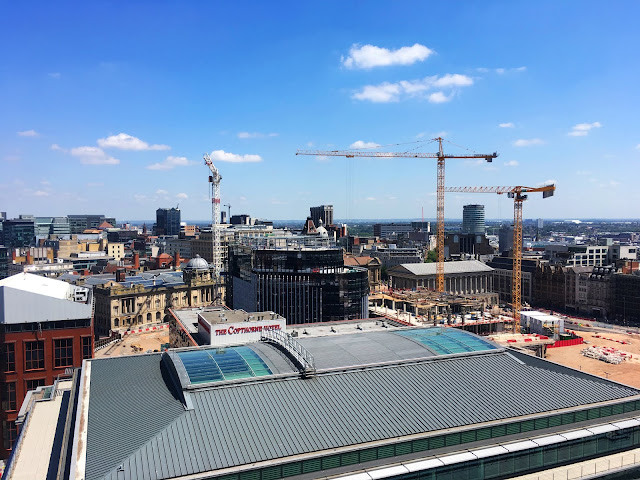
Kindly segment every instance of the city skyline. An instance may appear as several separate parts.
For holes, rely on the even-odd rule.
[[[435,218],[435,162],[431,160],[296,157],[296,149],[373,148],[434,152],[438,148],[427,140],[442,134],[446,152],[463,153],[458,144],[481,153],[500,152],[492,164],[454,159],[447,162],[446,185],[536,185],[552,180],[557,182],[556,196],[547,200],[533,194],[524,206],[524,218],[566,219],[635,218],[640,195],[631,181],[640,159],[640,137],[633,125],[640,102],[634,92],[640,66],[630,60],[625,48],[640,41],[633,23],[640,9],[636,3],[622,2],[604,11],[594,2],[583,2],[580,7],[546,2],[530,5],[424,5],[417,2],[350,4],[331,2],[320,5],[284,3],[275,8],[261,3],[198,5],[142,2],[113,9],[106,4],[79,4],[63,11],[42,1],[37,7],[10,4],[1,22],[3,44],[8,45],[0,72],[0,159],[5,173],[0,181],[0,203],[11,218],[23,214],[59,216],[100,210],[119,219],[152,218],[156,208],[180,205],[186,219],[207,219],[211,212],[203,153],[209,152],[222,175],[222,204],[232,204],[231,213],[277,220],[305,218],[311,205],[333,204],[337,219],[398,218]],[[510,219],[513,201],[498,195],[446,194],[446,219],[461,219],[463,204],[485,204],[487,219]]]

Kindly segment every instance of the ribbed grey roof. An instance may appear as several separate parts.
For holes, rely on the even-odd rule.
[[[444,274],[460,274],[467,273],[490,272],[494,269],[479,261],[475,260],[466,260],[464,261],[453,261],[444,263]],[[436,263],[409,263],[396,266],[389,269],[389,274],[399,274],[408,273],[419,276],[432,275],[436,275]]]
[[[86,480],[107,479],[114,480],[163,479],[352,445],[527,415],[638,395],[639,391],[608,381],[575,376],[570,369],[558,366],[541,369],[540,359],[529,365],[523,355],[520,360],[504,351],[449,357],[437,357],[416,363],[364,369],[352,369],[335,374],[320,374],[307,380],[297,377],[198,390],[189,393],[194,408],[186,411],[169,389],[170,378],[160,372],[160,354],[92,361],[87,444]]]

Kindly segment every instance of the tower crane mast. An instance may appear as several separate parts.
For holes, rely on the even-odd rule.
[[[214,165],[209,155],[204,153],[204,161],[210,170],[209,182],[211,186],[212,216],[212,256],[214,284],[216,289],[215,296],[215,301],[219,301],[219,291],[222,268],[221,236],[220,233],[220,183],[222,178],[218,170]]]
[[[523,203],[528,197],[528,193],[543,192],[543,199],[553,195],[556,188],[555,184],[538,187],[512,186],[478,187],[449,187],[445,188],[445,192],[472,193],[488,193],[505,194],[514,200],[514,222],[513,245],[512,284],[512,299],[513,327],[514,333],[520,322],[521,296],[522,234],[522,219]]]
[[[444,292],[445,287],[444,278],[444,199],[445,173],[445,159],[483,159],[489,162],[498,157],[498,153],[486,154],[471,153],[464,155],[457,155],[445,154],[442,147],[443,137],[438,137],[432,140],[438,142],[439,148],[438,153],[404,152],[384,152],[349,150],[332,150],[328,151],[312,150],[298,150],[295,155],[330,156],[343,156],[347,158],[361,157],[370,158],[433,158],[437,159],[437,245],[436,288],[438,292]]]

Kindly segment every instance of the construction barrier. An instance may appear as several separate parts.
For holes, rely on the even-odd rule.
[[[547,348],[554,348],[570,346],[575,345],[583,344],[583,340],[584,341],[582,337],[579,337],[570,339],[562,340],[558,340],[553,344],[548,346]]]
[[[128,330],[128,331],[123,332],[123,335],[127,335],[129,334],[147,332],[159,330],[164,329],[168,329],[168,323],[165,324],[157,325],[141,328]]]

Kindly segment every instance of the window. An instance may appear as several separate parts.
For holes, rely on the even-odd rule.
[[[17,409],[16,398],[16,382],[8,382],[3,385],[2,392],[2,411],[13,411]]]
[[[82,337],[82,359],[88,359],[92,358],[93,354],[92,349],[92,339],[89,335],[88,337]]]
[[[45,379],[34,379],[30,380],[26,380],[25,384],[26,386],[26,391],[29,391],[34,390],[39,387],[45,385]]]
[[[12,448],[18,433],[17,431],[17,427],[13,421],[3,421],[3,441],[5,449],[10,449]]]
[[[44,352],[44,341],[40,340],[38,341],[29,341],[25,342],[25,370],[45,369]]]
[[[65,367],[73,365],[73,341],[72,337],[67,339],[54,339],[54,367]]]
[[[4,372],[10,372],[15,371],[15,343],[6,343],[4,346],[4,355],[3,359],[4,363],[3,368]]]

